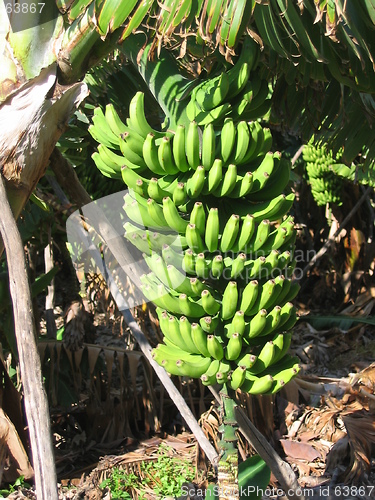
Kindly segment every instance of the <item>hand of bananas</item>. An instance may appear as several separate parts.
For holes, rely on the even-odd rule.
[[[150,272],[141,277],[145,297],[156,305],[164,342],[153,351],[153,358],[171,374],[201,378],[203,384],[229,383],[231,387],[255,394],[274,393],[298,373],[298,363],[287,354],[291,338],[290,330],[297,320],[296,311],[291,302],[298,292],[298,286],[291,282],[295,235],[293,217],[283,218],[293,204],[293,195],[284,196],[283,191],[289,181],[290,165],[278,152],[271,153],[272,137],[270,131],[256,122],[228,116],[218,128],[211,112],[229,95],[238,97],[246,89],[259,85],[255,78],[249,83],[249,69],[242,61],[236,78],[223,73],[213,85],[209,81],[195,90],[190,107],[200,105],[198,122],[196,114],[187,126],[181,124],[173,131],[162,132],[152,129],[145,116],[143,93],[137,93],[131,102],[127,121],[123,124],[112,105],[106,107],[105,113],[96,110],[90,132],[101,143],[94,158],[99,169],[108,177],[121,177],[129,188],[124,200],[124,210],[128,219],[125,225],[125,237],[142,252]]]

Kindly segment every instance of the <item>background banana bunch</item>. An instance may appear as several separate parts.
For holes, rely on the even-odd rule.
[[[309,182],[311,186],[311,191],[315,201],[319,205],[325,205],[328,203],[333,203],[339,206],[343,204],[341,197],[343,186],[343,179],[335,173],[342,167],[349,170],[347,166],[340,164],[340,152],[335,155],[324,145],[320,146],[314,145],[311,140],[303,149],[303,158],[306,163],[306,170]]]
[[[275,393],[299,372],[298,361],[287,354],[291,339],[291,329],[297,320],[296,311],[291,301],[297,294],[299,287],[291,281],[294,266],[293,251],[296,234],[292,217],[284,217],[291,208],[294,196],[282,194],[289,181],[290,163],[277,152],[271,152],[272,140],[270,130],[261,126],[259,122],[226,116],[220,125],[211,113],[225,98],[231,108],[243,89],[248,89],[249,66],[242,62],[230,71],[239,70],[236,78],[220,75],[217,81],[240,82],[233,100],[229,102],[228,93],[217,101],[215,92],[222,87],[209,82],[196,88],[188,106],[200,106],[199,125],[195,119],[177,125],[175,130],[159,131],[151,127],[146,118],[143,92],[137,92],[131,102],[126,123],[122,122],[113,105],[107,105],[104,112],[98,107],[94,112],[90,133],[100,143],[92,158],[103,174],[114,179],[122,178],[129,190],[125,196],[123,209],[128,219],[124,226],[126,239],[141,251],[150,272],[141,277],[145,297],[156,305],[164,342],[153,351],[153,358],[171,374],[199,378],[207,385],[228,383],[233,390],[240,389],[253,394]]]

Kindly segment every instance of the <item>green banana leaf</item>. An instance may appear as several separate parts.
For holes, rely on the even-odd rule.
[[[58,266],[54,266],[51,270],[46,273],[41,275],[35,279],[34,283],[32,283],[31,288],[31,294],[33,298],[35,297],[44,291],[51,283],[54,277],[57,273],[59,271],[59,267]]]
[[[269,483],[271,471],[262,458],[258,454],[250,457],[239,465],[238,470],[238,475],[239,497],[242,500],[248,499],[255,500],[261,497],[263,492],[265,491]],[[210,484],[207,489],[205,498],[206,500],[211,499],[215,500],[219,497],[218,486],[214,484]]]
[[[300,321],[305,321],[318,330],[328,329],[333,327],[337,327],[343,330],[348,330],[354,325],[358,323],[362,323],[371,325],[375,325],[375,317],[359,317],[361,316],[354,317],[346,315],[321,315],[317,316],[313,315],[308,315],[301,318],[300,317]]]
[[[261,497],[267,486],[269,484],[271,472],[269,468],[262,458],[258,454],[250,457],[239,465],[238,483],[239,487],[239,496],[241,500],[248,499],[254,500]]]

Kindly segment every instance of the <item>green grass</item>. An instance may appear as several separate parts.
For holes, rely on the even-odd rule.
[[[168,456],[168,452],[172,449],[164,444],[161,444],[158,451],[159,455],[156,461],[147,461],[141,463],[140,468],[142,478],[133,473],[129,473],[118,468],[113,468],[108,479],[99,484],[101,488],[109,487],[113,498],[128,499],[132,499],[132,490],[136,490],[142,492],[146,489],[152,490],[154,494],[162,497],[167,496],[177,496],[181,494],[181,488],[184,482],[194,481],[195,475],[195,469],[191,464],[181,459]],[[142,494],[138,498],[144,498]]]

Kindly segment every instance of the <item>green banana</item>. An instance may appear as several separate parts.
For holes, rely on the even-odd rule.
[[[113,104],[107,104],[105,110],[105,118],[113,133],[117,136],[118,136],[127,131],[127,127],[126,126],[122,121],[120,117],[114,107]]]
[[[246,258],[247,258],[245,253],[239,253],[236,258],[232,261],[230,277],[231,277],[231,279],[237,278],[242,276],[245,266]]]
[[[187,225],[185,234],[188,245],[195,253],[199,253],[203,252],[206,248],[201,236],[201,235],[195,224],[189,224]]]
[[[178,298],[180,313],[186,316],[194,318],[202,317],[205,313],[205,312],[202,306],[186,295],[187,294],[181,293]]]
[[[168,136],[164,136],[162,139],[160,144],[158,148],[158,159],[161,166],[166,174],[175,174],[179,172],[179,170],[174,161],[170,138]]]
[[[235,361],[235,363],[239,366],[243,366],[247,368],[245,369],[250,369],[255,363],[257,359],[257,356],[256,356],[249,351],[251,350],[246,350],[244,354],[240,355]]]
[[[209,367],[206,371],[201,377],[202,384],[206,386],[216,384],[216,375],[219,370],[220,362],[219,360],[215,359],[213,360],[212,360]]]
[[[211,274],[213,278],[217,278],[218,279],[222,275],[224,268],[224,264],[222,255],[217,255],[212,259],[211,268]]]
[[[221,238],[220,243],[220,248],[221,252],[226,252],[232,248],[234,244],[238,234],[240,225],[240,217],[236,214],[232,214],[225,225]]]
[[[186,186],[183,182],[179,182],[176,186],[173,191],[172,196],[173,201],[176,206],[180,206],[186,203],[187,199],[187,195]]]
[[[256,252],[261,249],[266,242],[270,233],[271,225],[270,221],[267,219],[263,219],[258,225],[256,231],[253,236],[248,245],[245,249],[246,253]]]
[[[237,176],[236,184],[234,188],[228,195],[231,198],[241,198],[247,196],[251,191],[253,184],[253,176],[252,172],[247,172],[241,177],[242,176]]]
[[[197,278],[193,277],[195,278],[190,278],[190,285],[193,291],[196,296],[201,296],[201,294],[203,291],[203,290],[207,289],[207,285],[206,285],[201,281]]]
[[[241,337],[245,332],[246,325],[245,322],[245,314],[243,310],[237,310],[230,324],[229,325],[229,332],[232,333],[238,333]]]
[[[252,374],[256,375],[262,372],[268,368],[272,363],[274,359],[276,353],[276,349],[273,341],[267,341],[261,349],[258,355],[255,364],[247,371]]]
[[[231,319],[234,315],[237,310],[238,296],[238,292],[237,283],[234,281],[229,281],[225,289],[223,294],[222,305],[221,316],[223,320]]]
[[[206,223],[204,230],[205,243],[209,252],[214,252],[218,249],[219,239],[219,213],[218,208],[212,207],[209,211]]]
[[[188,221],[182,218],[177,208],[170,197],[164,197],[162,201],[163,203],[163,213],[166,220],[170,228],[176,231],[181,234],[185,234],[188,225]]]
[[[231,200],[231,207],[234,212],[244,218],[248,215],[253,215],[256,223],[264,219],[268,219],[272,221],[280,219],[290,208],[294,199],[294,195],[292,192],[290,195],[286,196],[282,194],[272,200],[260,203],[256,203],[249,205],[243,203],[236,200]]]
[[[207,188],[203,190],[204,195],[205,194],[210,194],[214,192],[218,187],[220,184],[222,180],[222,168],[223,164],[221,159],[215,159],[213,164],[208,174],[207,183]]]
[[[238,332],[233,332],[235,333],[232,333],[227,343],[226,349],[225,352],[225,356],[227,360],[236,360],[239,356],[241,352],[242,348],[242,339],[241,334],[240,336]]]
[[[144,107],[144,92],[137,92],[130,102],[129,109],[129,116],[128,120],[129,128],[134,130],[136,132],[141,136],[145,138],[148,133],[154,133],[154,131],[148,122],[145,116]]]
[[[238,240],[233,248],[234,251],[240,252],[245,250],[251,239],[254,233],[255,229],[255,220],[253,215],[249,214],[241,221],[241,227],[239,233]]]
[[[202,160],[202,164],[207,172],[210,170],[213,164],[215,159],[216,141],[216,137],[214,127],[212,122],[204,127],[202,137],[202,152],[201,156]]]
[[[175,316],[171,315],[170,317],[169,315],[169,325],[168,329],[169,337],[173,343],[174,343],[183,351],[190,352],[188,346],[184,340],[184,339],[180,331],[180,328],[179,321]]]
[[[121,175],[124,182],[128,187],[128,188],[132,189],[138,193],[146,199],[148,195],[148,186],[149,181],[145,178],[142,177],[132,169],[125,165],[121,169]]]
[[[188,352],[199,354],[200,354],[200,352],[197,348],[193,341],[191,331],[191,325],[189,321],[186,317],[187,316],[181,316],[179,321],[180,331],[182,337],[188,349]]]
[[[196,347],[202,355],[208,358],[211,356],[208,350],[207,345],[207,335],[203,330],[201,326],[197,323],[192,323],[191,326],[191,336],[194,343]]]
[[[166,244],[164,244],[161,249],[162,255],[164,261],[167,265],[171,264],[172,265],[178,269],[182,269],[183,257],[182,253],[180,252],[175,251],[170,245]]]
[[[147,201],[147,207],[149,215],[157,226],[163,228],[168,228],[169,230],[169,226],[164,216],[162,206],[150,197]]]
[[[267,313],[266,309],[260,309],[254,317],[250,321],[247,326],[244,334],[244,338],[248,339],[252,339],[258,337],[262,332],[266,325],[266,321]]]
[[[191,169],[196,170],[200,163],[200,143],[199,138],[198,125],[196,121],[191,121],[188,127],[186,137],[186,153],[187,161]]]
[[[216,300],[208,289],[204,289],[201,294],[202,302],[202,306],[206,313],[214,317],[217,313],[221,308],[221,307],[220,303]]]
[[[245,316],[249,312],[247,311],[251,311],[257,299],[259,291],[259,284],[257,280],[251,280],[246,286],[243,290],[241,296],[240,309],[244,312]]]
[[[197,198],[202,191],[205,184],[205,171],[204,166],[198,165],[193,175],[188,179],[186,183],[186,187],[187,193],[190,198]]]
[[[246,377],[246,368],[245,366],[239,365],[233,372],[231,375],[230,383],[230,387],[234,390],[238,389],[242,386],[245,381]]]
[[[210,269],[205,257],[205,255],[202,251],[201,253],[197,254],[195,260],[195,273],[199,278],[206,279],[209,277],[210,273]]]
[[[145,163],[150,171],[157,175],[165,175],[165,171],[161,165],[159,161],[158,154],[158,148],[156,144],[156,139],[154,133],[148,133],[143,143],[142,150],[143,158]]]
[[[262,337],[267,335],[271,333],[279,326],[281,319],[281,307],[277,305],[267,314],[266,318],[266,322],[265,326],[260,335]]]
[[[200,319],[199,323],[203,330],[207,333],[214,333],[218,326],[220,321],[220,319],[219,315],[215,315],[217,316],[206,316]]]
[[[226,361],[222,359],[220,362],[219,369],[216,375],[216,379],[217,383],[221,384],[221,385],[227,382],[230,376],[231,364]]]
[[[222,360],[224,356],[224,350],[222,345],[214,334],[210,334],[208,335],[207,336],[207,349],[211,357],[215,359]]]
[[[220,144],[221,150],[221,156],[224,165],[228,161],[231,156],[232,152],[236,142],[236,128],[232,119],[230,118],[225,118],[221,133],[221,140]]]
[[[260,377],[253,375],[246,371],[246,376],[244,381],[241,387],[241,392],[246,392],[253,395],[260,394],[266,394],[271,388],[273,384],[273,378],[271,375],[267,374]]]
[[[195,274],[195,256],[193,252],[189,247],[184,253],[182,264],[182,267],[185,272],[189,274]]]
[[[191,168],[187,160],[186,153],[186,130],[184,125],[180,124],[177,127],[172,143],[173,157],[176,165],[179,171],[186,172]]]
[[[229,195],[234,189],[236,185],[237,177],[237,168],[235,164],[230,164],[227,169],[224,175],[223,181],[219,185],[212,193],[216,197],[222,198]]]
[[[241,165],[243,160],[244,159],[249,147],[251,137],[249,127],[247,121],[240,121],[237,125],[237,132],[235,149],[234,149],[232,157],[232,162],[237,165]]]
[[[194,224],[201,236],[204,236],[206,227],[206,214],[205,209],[202,203],[203,202],[197,201],[199,202],[195,202],[193,209],[190,216],[190,224]]]
[[[158,182],[158,178],[152,177],[149,181],[148,183],[147,190],[148,197],[154,200],[159,203],[161,203],[163,198],[169,195],[168,191],[165,190],[161,188]]]

